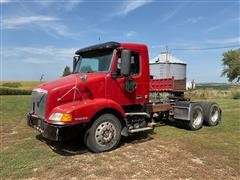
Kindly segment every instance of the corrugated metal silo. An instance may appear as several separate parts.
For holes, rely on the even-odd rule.
[[[152,61],[154,63],[150,63],[150,75],[157,79],[161,79],[170,78],[174,77],[174,79],[186,79],[186,64],[180,60],[173,56],[169,54],[163,53],[162,52],[159,56],[155,57]]]
[[[162,53],[150,61],[153,63],[150,63],[150,74],[153,78],[154,79],[163,79],[174,78],[176,84],[180,84],[182,89],[183,88],[186,89],[186,63],[185,63],[177,58],[165,52],[163,53]]]

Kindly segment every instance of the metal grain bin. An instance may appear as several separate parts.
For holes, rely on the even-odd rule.
[[[186,79],[186,64],[174,63],[151,63],[150,66],[150,75],[151,75],[156,79],[163,79],[175,77],[173,78],[177,80],[183,79]]]
[[[186,89],[186,64],[180,60],[173,56],[165,52],[166,53],[162,53],[158,56],[154,58],[150,64],[150,74],[153,79],[166,79],[173,78],[174,80],[173,85],[175,90],[180,91],[185,91]]]
[[[162,53],[151,61],[153,61],[153,63],[150,63],[150,76],[151,74],[154,78],[155,79],[163,79],[170,78],[174,77],[175,80],[179,80],[186,79],[186,64],[180,60],[170,54]]]

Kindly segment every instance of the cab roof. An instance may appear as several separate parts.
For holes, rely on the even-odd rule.
[[[115,49],[121,47],[125,48],[129,48],[133,49],[135,48],[140,49],[145,48],[143,49],[147,49],[147,46],[143,44],[139,44],[125,43],[120,43],[112,41],[109,41],[111,42],[102,43],[94,45],[84,48],[80,49],[75,52],[76,55],[80,55],[80,54],[92,51],[104,49]]]
[[[121,44],[117,42],[110,41],[110,42],[103,43],[94,45],[84,48],[80,49],[75,52],[75,54],[79,55],[83,53],[95,50],[108,49],[113,49],[117,48],[121,46]]]

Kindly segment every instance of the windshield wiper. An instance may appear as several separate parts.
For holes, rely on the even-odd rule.
[[[85,73],[95,73],[97,71],[88,71]]]

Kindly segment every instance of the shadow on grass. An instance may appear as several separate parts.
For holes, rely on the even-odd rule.
[[[43,136],[39,134],[35,138],[42,142],[47,144],[52,151],[60,155],[65,156],[72,156],[86,153],[90,152],[85,145],[82,137],[78,137],[68,141],[64,141],[60,142],[51,141],[43,137]],[[150,136],[155,133],[152,131],[148,131],[150,132],[142,132],[136,133],[127,137],[124,137],[122,136],[118,146],[117,148],[120,148],[128,144],[137,144],[149,141],[153,139],[154,138]]]
[[[45,138],[40,134],[36,136],[36,140],[37,139],[42,142],[47,144],[51,150],[60,155],[65,156],[71,156],[75,155],[82,154],[89,152],[84,143],[81,137],[77,137],[71,140],[67,141],[61,141],[57,142],[55,141],[51,141]]]

